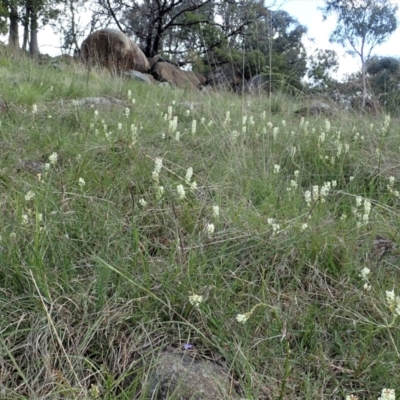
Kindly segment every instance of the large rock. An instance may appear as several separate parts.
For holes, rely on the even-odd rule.
[[[303,107],[295,111],[295,113],[302,116],[317,115],[325,115],[329,116],[334,114],[334,109],[332,109],[332,107],[325,103],[321,102],[315,102],[310,105],[305,107]]]
[[[207,85],[210,85],[214,87],[221,88],[225,88],[235,90],[235,91],[242,86],[243,82],[243,77],[239,70],[235,67],[228,64],[223,64],[210,73],[206,74],[206,79]]]
[[[172,85],[181,88],[185,88],[198,89],[200,86],[200,82],[196,76],[193,72],[185,71],[182,70],[178,67],[168,62],[154,62],[151,72],[156,79],[161,82],[167,82]]]
[[[149,84],[157,83],[156,82],[156,81],[152,75],[144,73],[134,70],[129,70],[124,73],[125,76],[130,78],[134,80]]]
[[[161,354],[156,362],[150,375],[150,391],[152,399],[163,400],[171,399],[184,400],[219,400],[238,399],[239,397],[232,389],[231,383],[229,380],[229,374],[223,368],[212,362],[204,360],[196,360],[182,352],[166,352]]]
[[[198,72],[194,72],[194,73],[202,86],[206,86],[207,82],[207,81],[206,77],[202,74]]]
[[[139,47],[127,36],[123,32],[113,29],[106,28],[92,33],[84,40],[81,46],[81,55],[83,60],[87,66],[98,65],[105,67],[112,73],[116,73],[120,74],[128,70],[136,70],[140,72],[147,72],[150,67],[149,62]]]

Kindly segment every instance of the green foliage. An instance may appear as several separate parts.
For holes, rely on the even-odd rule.
[[[387,0],[364,0],[360,2],[353,0],[325,0],[325,4],[323,11],[325,16],[334,13],[338,15],[338,23],[334,31],[331,36],[332,41],[344,45],[348,42],[350,45],[350,52],[354,52],[360,55],[364,50],[364,45],[369,45],[371,49],[365,54],[369,55],[373,48],[382,43],[396,30],[397,24],[396,13],[398,6]]]
[[[3,7],[1,3],[0,5],[0,33],[4,35],[5,34],[6,34],[8,29],[7,18],[7,13],[8,15],[6,8]]]
[[[376,98],[379,99],[379,103],[384,107],[386,111],[392,115],[398,115],[400,103],[400,91],[398,84],[400,77],[400,60],[392,57],[373,57],[368,62],[366,66],[370,88]]]
[[[311,80],[310,85],[313,89],[320,90],[325,90],[333,87],[338,83],[330,77],[331,72],[336,72],[339,66],[338,55],[334,50],[322,50],[318,49],[309,59],[310,65],[307,75],[310,80]]]
[[[330,38],[331,41],[338,43],[345,47],[347,46],[350,54],[359,56],[362,64],[362,106],[365,106],[367,96],[366,75],[366,63],[370,57],[373,50],[376,46],[385,42],[388,38],[397,28],[397,21],[396,14],[398,7],[389,0],[364,0],[360,1],[352,0],[325,0],[325,5],[322,9],[325,17],[333,13],[337,15],[338,21],[337,25]]]

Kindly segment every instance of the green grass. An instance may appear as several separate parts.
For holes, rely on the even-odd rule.
[[[2,212],[0,235],[0,397],[10,399],[146,399],[146,379],[157,354],[168,346],[177,347],[189,341],[202,354],[223,359],[237,383],[240,396],[249,399],[343,399],[351,393],[362,399],[376,399],[384,386],[399,390],[400,320],[386,300],[386,290],[400,295],[399,269],[400,253],[395,249],[382,256],[374,254],[374,240],[377,235],[399,242],[399,196],[400,184],[398,120],[393,120],[383,132],[385,115],[359,115],[345,110],[330,119],[330,130],[323,117],[310,117],[305,121],[292,112],[303,99],[279,94],[268,97],[241,97],[230,93],[192,92],[140,84],[99,73],[88,75],[78,67],[61,71],[24,62],[0,62],[0,92],[9,110],[0,116],[0,205]],[[74,106],[72,99],[111,96],[123,101],[112,105]],[[168,120],[168,113],[178,118],[179,141]],[[162,167],[156,180],[153,174],[156,158],[162,158]],[[193,294],[204,296],[197,308],[188,299]],[[371,269],[366,282],[359,276],[363,267]],[[40,171],[55,151],[58,160]],[[184,180],[189,166],[194,172],[189,183]],[[238,313],[249,317],[244,324],[236,320]],[[184,186],[185,198],[178,196],[177,185]],[[320,191],[327,181],[332,184],[325,194]],[[213,206],[219,206],[219,217],[213,214]],[[214,224],[214,233],[208,233],[207,225]],[[311,203],[306,203],[306,191],[310,191]],[[27,168],[34,161],[40,169]],[[196,132],[192,134],[193,118],[196,122]],[[30,190],[35,197],[25,199]],[[391,175],[395,181],[388,189]],[[138,132],[132,136],[132,124]]]

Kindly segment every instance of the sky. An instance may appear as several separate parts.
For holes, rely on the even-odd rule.
[[[361,63],[359,57],[348,56],[342,46],[335,44],[331,44],[328,39],[335,28],[336,21],[336,17],[332,16],[323,22],[322,13],[318,8],[324,5],[324,0],[286,0],[280,8],[286,11],[295,18],[303,25],[307,26],[308,30],[307,37],[304,41],[306,49],[311,52],[316,48],[325,49],[333,49],[338,53],[340,66],[336,78],[340,79],[346,74],[361,70]],[[373,50],[373,55],[400,57],[400,49],[399,45],[400,41],[400,11],[398,11],[399,26],[397,30],[390,36],[389,40]],[[397,0],[392,3],[398,3],[400,9],[400,0]]]
[[[318,8],[324,5],[324,0],[280,0],[278,7],[284,10],[297,19],[300,23],[308,28],[308,33],[304,43],[308,53],[312,53],[315,48],[336,50],[339,56],[340,66],[336,78],[341,79],[345,74],[359,71],[361,66],[359,58],[352,57],[346,54],[343,48],[339,45],[329,43],[329,36],[335,27],[336,19],[333,15],[323,22],[322,13]],[[57,55],[61,53],[60,48],[61,39],[49,26],[39,31],[38,39],[41,53],[47,53],[52,56]],[[375,49],[373,54],[389,56],[400,56],[399,52],[400,34],[400,24],[399,22],[399,27],[395,33],[390,37],[388,41]],[[395,2],[400,4],[400,0],[392,0]],[[398,12],[398,18],[400,22],[400,10]],[[269,0],[264,3],[268,6]],[[5,40],[5,38],[0,37],[0,40]],[[272,9],[276,10],[276,7]]]

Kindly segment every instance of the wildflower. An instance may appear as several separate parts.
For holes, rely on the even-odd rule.
[[[325,119],[325,129],[328,133],[330,131],[331,125],[329,120],[327,119]]]
[[[213,212],[213,216],[216,218],[218,218],[220,213],[220,210],[218,205],[214,205],[212,208]]]
[[[242,118],[242,132],[245,133],[246,131],[247,117],[245,114]]]
[[[133,97],[131,103],[132,101],[132,105],[133,105],[137,102],[136,101]]]
[[[274,173],[277,174],[280,172],[280,165],[276,164],[274,166]]]
[[[263,117],[261,118],[265,120],[266,118],[266,112],[265,109],[262,113],[261,117]]]
[[[182,184],[178,184],[180,185],[177,185],[177,192],[180,199],[184,199],[185,197],[185,192],[184,188]]]
[[[161,171],[162,167],[163,159],[159,157],[158,156],[155,160],[155,166],[154,171],[158,173]]]
[[[44,170],[47,171],[50,169],[51,164],[49,163],[45,163],[44,166]]]
[[[194,294],[189,296],[189,301],[193,306],[198,307],[203,301],[203,297],[202,295],[198,295]]]
[[[131,98],[132,93],[130,89],[129,89],[127,93],[127,94],[128,99],[132,99]]]
[[[372,287],[370,284],[366,283],[364,283],[363,288],[365,291],[370,291]]]
[[[362,217],[365,222],[368,222],[370,213],[371,211],[371,201],[366,199],[364,199],[364,213],[363,217]]]
[[[156,190],[156,198],[159,199],[163,196],[164,192],[164,187],[162,186],[158,186]]]
[[[236,318],[237,322],[245,324],[244,323],[249,319],[250,315],[248,315],[248,313],[246,314],[237,314]]]
[[[223,125],[224,127],[229,124],[230,120],[230,111],[226,111],[225,118],[225,122],[224,120]]]
[[[322,144],[325,140],[325,134],[326,133],[322,132],[321,133],[319,136],[318,140],[318,144]]]
[[[386,291],[386,301],[389,308],[392,312],[398,316],[400,316],[400,298],[399,296],[395,296],[395,294],[394,290],[390,291]]]
[[[299,175],[299,170],[295,170],[294,173],[294,175],[297,179]]]
[[[94,110],[94,117],[97,118],[98,118],[98,110]]]
[[[290,154],[292,158],[295,156],[297,150],[295,146],[291,146],[290,149]]]
[[[358,397],[354,395],[347,395],[345,400],[358,400]]]
[[[238,132],[235,130],[234,129],[231,133],[231,137],[233,142],[236,141],[237,137],[239,136],[239,132]]]
[[[331,188],[331,182],[327,181],[329,182],[324,182],[320,189],[320,199],[322,203],[325,202],[325,198],[328,194]]]
[[[192,121],[191,131],[193,135],[196,133],[197,122],[194,118]]]
[[[200,123],[203,124],[205,124],[205,117],[201,117]]]
[[[85,181],[81,176],[78,180],[78,185],[81,187],[85,186]]]
[[[31,189],[25,196],[25,200],[28,201],[32,200],[34,198],[35,194]]]
[[[311,204],[311,192],[309,191],[305,191],[304,195],[307,206],[309,206],[310,208]]]
[[[210,224],[207,224],[206,228],[208,236],[210,236],[214,233],[215,229],[215,227],[213,223],[208,223]]]
[[[143,208],[147,206],[147,203],[142,197],[139,201],[139,203]]]
[[[276,139],[279,132],[279,127],[274,127],[273,130],[273,139]]]
[[[319,187],[318,185],[314,185],[313,187],[312,185],[312,197],[314,201],[318,201],[320,197],[319,194]]]
[[[307,223],[303,223],[300,229],[301,232],[303,232],[309,228],[307,227],[309,227]]]
[[[382,129],[382,133],[385,134],[387,133],[390,123],[390,115],[386,115],[384,121]]]
[[[22,221],[23,225],[27,225],[29,222],[29,218],[27,214],[23,214],[22,217]]]
[[[118,130],[122,130],[122,123],[118,123],[117,128]]]
[[[188,108],[185,112],[185,114],[188,118],[190,115],[190,111]]]
[[[285,120],[281,120],[283,121],[281,122],[283,127],[286,127],[286,121]]]
[[[130,114],[130,109],[129,108],[125,108],[125,114],[126,118],[128,118]]]
[[[193,174],[193,168],[191,167],[190,166],[187,170],[185,178],[185,182],[189,185]]]
[[[339,157],[341,153],[343,148],[343,144],[342,143],[338,143],[337,146],[337,157]]]
[[[365,280],[366,280],[368,276],[370,273],[370,269],[366,267],[363,267],[360,273],[361,278]]]
[[[172,106],[168,106],[167,115],[167,117],[168,121],[172,120],[172,114],[173,110]]]
[[[390,187],[393,187],[395,179],[395,178],[394,176],[390,176],[389,179],[389,183]]]
[[[276,223],[273,223],[272,226],[272,231],[273,229],[272,235],[275,235],[277,232],[278,234],[278,232],[280,228],[280,224]]]
[[[272,130],[273,128],[273,123],[269,121],[267,124],[267,127]]]
[[[179,142],[180,140],[180,131],[177,131],[175,134],[175,140]]]
[[[34,104],[32,106],[32,114],[36,114],[38,110],[37,106],[38,105]]]
[[[362,199],[363,200],[361,196],[356,196],[356,207],[360,207],[362,203]]]
[[[178,119],[176,115],[173,119],[169,120],[169,132],[172,134],[176,132],[177,128]]]
[[[89,390],[90,397],[94,399],[99,399],[100,397],[100,391],[98,387],[96,385],[92,384]]]
[[[381,396],[377,399],[380,400],[395,400],[395,391],[394,389],[390,389],[384,388],[383,390],[382,388]]]
[[[190,185],[190,189],[194,191],[195,190],[197,189],[197,184],[194,180]]]

